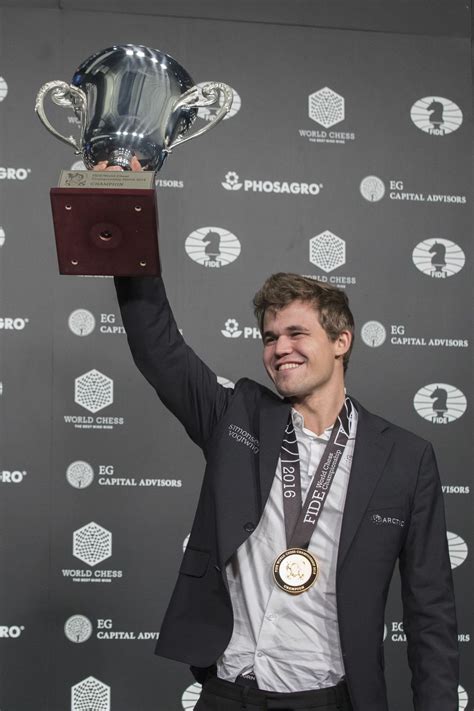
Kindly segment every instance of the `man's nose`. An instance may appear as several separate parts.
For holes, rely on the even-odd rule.
[[[280,357],[283,355],[288,354],[292,349],[291,340],[287,335],[282,335],[277,338],[275,348],[275,355]]]

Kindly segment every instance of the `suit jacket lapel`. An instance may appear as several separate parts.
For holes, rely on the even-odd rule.
[[[287,423],[290,410],[290,405],[283,400],[269,398],[263,405],[260,412],[260,441],[259,466],[260,470],[261,502],[262,508],[259,515],[261,515],[270,491],[274,476],[284,432]]]
[[[358,421],[355,447],[344,511],[339,547],[337,567],[339,571],[342,566],[377,483],[382,473],[393,444],[390,438],[382,434],[387,426],[380,420],[369,413],[356,401],[351,398],[358,412]]]

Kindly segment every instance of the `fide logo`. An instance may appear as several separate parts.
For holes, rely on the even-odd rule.
[[[111,557],[112,553],[112,536],[111,532],[94,522],[90,523],[77,530],[73,534],[73,556],[92,567]]]
[[[113,380],[106,376],[96,369],[92,369],[75,379],[75,395],[74,400],[79,405],[90,412],[95,413],[105,408],[113,403]]]
[[[468,555],[468,547],[465,541],[458,535],[448,531],[447,534],[448,545],[451,569],[455,569],[464,563]]]
[[[195,707],[200,697],[202,688],[201,684],[197,683],[197,682],[186,688],[181,698],[181,700],[183,711],[192,711]]]
[[[71,689],[71,711],[110,711],[111,697],[109,686],[101,682],[92,676],[90,676],[75,685]]]
[[[428,385],[420,388],[414,397],[413,403],[416,411],[420,416],[434,424],[447,424],[453,422],[461,417],[467,409],[467,401],[465,395],[458,389],[450,384],[441,383]]]
[[[466,259],[463,250],[455,243],[449,240],[441,238],[424,240],[416,245],[412,254],[412,259],[415,266],[424,274],[436,279],[443,279],[457,274],[464,266]]]
[[[85,309],[77,309],[71,313],[68,319],[68,325],[70,330],[77,336],[89,336],[94,330],[96,322],[92,313]]]
[[[223,102],[223,94],[219,95],[218,103],[207,107],[200,107],[197,114],[199,117],[209,122],[213,120],[222,106]],[[224,120],[234,117],[237,114],[241,107],[241,98],[237,92],[231,86],[233,97],[231,107],[228,113],[224,116]],[[197,84],[198,87],[202,88],[207,82],[202,82]]]
[[[324,87],[310,95],[308,99],[308,114],[311,119],[325,128],[329,128],[341,122],[345,119],[345,101],[343,97],[328,87]]]
[[[468,700],[468,695],[466,691],[463,687],[459,685],[458,688],[458,698],[459,704],[458,711],[464,711],[467,707],[469,699]]]
[[[8,86],[6,80],[2,77],[0,77],[0,102],[4,101],[7,96],[8,92]]]
[[[94,470],[87,462],[78,460],[69,465],[66,471],[66,477],[69,484],[76,489],[85,489],[94,481]]]
[[[369,321],[362,326],[361,333],[362,341],[368,346],[372,348],[380,347],[386,341],[386,330],[382,323],[375,321]]]
[[[209,268],[218,268],[229,265],[239,257],[241,250],[241,244],[237,237],[228,230],[218,227],[202,227],[192,232],[187,238],[185,244],[185,248],[186,252],[191,259],[202,266]]]
[[[414,103],[410,111],[411,121],[421,130],[433,136],[443,136],[454,132],[463,124],[463,114],[460,108],[452,101],[442,97],[432,96],[422,98]]]
[[[93,627],[91,621],[86,617],[82,615],[73,615],[66,620],[64,627],[64,634],[68,640],[74,643],[83,643],[90,639],[93,631]]]
[[[309,242],[309,261],[324,272],[330,272],[345,264],[346,258],[345,241],[327,229],[325,231],[313,237]]]
[[[371,175],[364,178],[360,184],[360,191],[362,196],[369,202],[378,202],[385,196],[385,185],[383,181],[376,176]]]

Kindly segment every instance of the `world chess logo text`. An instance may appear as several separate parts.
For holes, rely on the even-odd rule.
[[[356,136],[353,131],[334,127],[346,120],[346,109],[344,97],[331,88],[326,86],[312,93],[308,97],[307,110],[307,115],[310,120],[320,126],[320,128],[306,127],[299,129],[299,136],[311,143],[319,143],[344,145],[355,140]]]
[[[112,533],[96,522],[92,521],[73,532],[72,549],[73,556],[87,566],[87,568],[62,569],[62,576],[71,580],[75,583],[110,583],[119,579],[123,578],[123,571],[110,568],[106,569],[97,567],[112,556]]]

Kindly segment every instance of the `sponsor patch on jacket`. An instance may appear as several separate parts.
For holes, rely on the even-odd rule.
[[[380,526],[383,525],[387,525],[398,526],[402,528],[405,526],[405,520],[392,516],[378,514],[376,513],[371,515],[370,520],[373,524]]]
[[[254,454],[258,454],[259,450],[259,440],[252,435],[247,431],[239,426],[235,424],[230,424],[228,427],[228,435],[239,443],[249,448]]]

